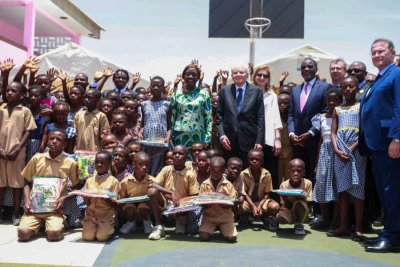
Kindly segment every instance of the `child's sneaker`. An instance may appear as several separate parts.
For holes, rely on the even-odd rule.
[[[277,231],[279,227],[279,226],[278,222],[275,216],[271,216],[267,219],[269,220],[269,227],[268,225],[269,230],[273,231]]]
[[[186,230],[186,226],[184,225],[179,224],[178,221],[176,221],[175,230],[174,232],[177,234],[185,234]]]
[[[13,214],[12,217],[12,224],[15,226],[19,226],[20,222],[20,215],[18,214]]]
[[[119,232],[123,234],[129,234],[131,232],[136,230],[137,229],[136,222],[134,221],[130,221],[126,222],[120,229]]]
[[[294,226],[295,234],[298,235],[305,235],[306,233],[304,229],[304,225],[301,223],[295,223]]]
[[[150,234],[152,232],[153,228],[151,220],[143,220],[143,226],[145,235],[146,234]]]
[[[161,225],[157,225],[153,227],[152,231],[149,236],[148,238],[151,240],[159,240],[160,238],[165,236],[164,227]]]

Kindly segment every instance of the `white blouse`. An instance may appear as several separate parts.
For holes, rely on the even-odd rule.
[[[276,129],[280,129],[283,127],[281,122],[278,104],[277,95],[273,92],[265,92],[263,96],[264,107],[265,121],[265,144],[273,147],[274,146],[275,136],[275,131]]]

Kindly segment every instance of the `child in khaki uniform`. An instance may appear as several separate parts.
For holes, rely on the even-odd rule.
[[[174,164],[171,166],[165,166],[160,172],[154,180],[154,182],[167,190],[173,192],[172,196],[166,195],[167,198],[171,198],[175,205],[178,204],[179,199],[190,196],[198,195],[199,189],[197,182],[196,174],[185,167],[185,163],[188,155],[188,151],[186,147],[180,145],[176,145],[173,150],[173,158]],[[187,218],[186,214],[179,214],[175,216],[176,224],[175,233],[182,234],[186,232],[186,228]],[[154,235],[153,233],[148,237],[153,240],[160,238],[152,238],[160,235],[157,234],[163,230],[160,226],[159,232],[153,229]],[[164,206],[166,203],[160,203],[160,206]]]
[[[225,178],[230,182],[231,182],[234,187],[236,194],[237,203],[234,207],[233,211],[234,211],[235,216],[238,215],[239,207],[240,206],[242,205],[245,198],[246,193],[244,190],[244,185],[242,176],[240,175],[242,171],[243,165],[243,163],[241,159],[237,157],[233,157],[228,160],[226,173],[224,174],[224,178]]]
[[[268,220],[268,216],[273,216],[272,218],[279,212],[279,204],[273,200],[269,198],[269,193],[273,190],[271,174],[267,170],[261,167],[263,163],[264,159],[262,150],[249,150],[248,157],[249,167],[241,173],[244,184],[245,200],[240,207],[240,214],[252,213],[254,217],[261,217],[261,218],[265,224]],[[270,230],[276,230],[276,224],[274,220],[270,220],[269,226]]]
[[[280,224],[290,224],[294,223],[295,234],[301,235],[305,234],[303,223],[306,219],[308,215],[309,210],[308,206],[308,202],[312,202],[312,183],[308,179],[302,178],[304,174],[305,165],[303,161],[299,159],[294,159],[289,162],[289,180],[285,181],[280,185],[280,189],[303,189],[307,195],[303,197],[295,197],[281,196],[281,207],[279,212],[276,217]]]
[[[237,238],[237,232],[234,223],[234,215],[232,211],[232,206],[224,205],[209,205],[204,207],[203,214],[203,219],[199,231],[199,236],[201,241],[208,241],[211,237],[218,226],[222,235],[230,242],[236,242]],[[232,184],[224,177],[225,167],[225,160],[221,157],[218,156],[211,159],[210,164],[210,178],[203,182],[200,188],[200,195],[203,194],[215,192],[221,193],[233,198],[236,196],[236,192]]]
[[[48,240],[53,241],[57,241],[62,239],[64,217],[61,212],[62,208],[63,197],[60,198],[55,211],[50,213],[37,214],[33,214],[30,212],[31,206],[31,193],[32,181],[34,176],[49,176],[60,177],[65,180],[69,179],[73,185],[77,185],[79,181],[76,162],[61,153],[62,152],[67,142],[67,134],[61,130],[55,130],[49,133],[47,144],[49,152],[37,154],[30,160],[22,172],[22,176],[26,179],[27,183],[24,188],[24,197],[25,203],[24,210],[25,212],[21,219],[21,222],[18,228],[18,237],[20,241],[26,241],[33,237],[44,223],[46,227],[46,235]],[[65,187],[64,189],[61,195],[65,195]]]
[[[25,184],[24,179],[21,173],[25,165],[26,149],[26,143],[31,132],[37,128],[34,119],[30,110],[22,105],[23,96],[26,89],[24,85],[19,82],[11,82],[7,87],[3,94],[7,103],[0,107],[0,217],[2,212],[2,205],[6,187],[11,187],[13,191],[14,209],[12,219],[14,225],[18,225],[20,219],[19,212],[22,194],[22,189]]]
[[[150,176],[148,173],[150,162],[149,156],[145,152],[140,152],[135,154],[134,165],[135,170],[134,175],[128,175],[125,179],[120,182],[119,198],[127,198],[148,195],[149,190],[152,186],[154,177]],[[152,226],[150,218],[151,212],[151,207],[149,202],[139,202],[141,203],[123,204],[122,209],[122,213],[127,221],[120,229],[120,233],[127,234],[137,229],[136,222],[139,219],[143,219],[144,234],[150,234],[152,230]]]
[[[106,115],[98,110],[97,109],[97,104],[100,100],[101,94],[98,90],[94,89],[90,89],[85,93],[84,100],[84,105],[86,106],[86,110],[79,111],[76,115],[74,121],[73,128],[76,128],[77,134],[75,150],[99,151],[101,147],[101,140],[102,136],[105,132],[109,131],[110,127]]]
[[[99,241],[105,241],[110,238],[114,231],[116,212],[115,204],[110,199],[90,198],[85,197],[85,202],[87,205],[85,216],[83,220],[83,227],[82,236],[85,241],[92,241],[96,239]],[[94,177],[89,177],[85,184],[85,189],[106,189],[113,193],[118,193],[119,189],[119,182],[114,176],[110,175],[110,170],[112,159],[112,154],[106,151],[101,151],[96,154],[95,161],[95,166],[97,173]]]

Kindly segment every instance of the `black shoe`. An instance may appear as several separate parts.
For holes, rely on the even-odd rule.
[[[323,222],[322,218],[316,217],[314,219],[309,222],[310,227],[311,226],[315,224],[319,224]]]
[[[366,239],[362,241],[362,244],[365,246],[375,245],[376,244],[380,241],[381,241],[379,237],[375,237],[377,238],[366,238]]]
[[[387,253],[388,252],[400,252],[400,246],[397,246],[391,245],[389,242],[382,240],[378,242],[375,245],[367,246],[365,249],[366,252]]]

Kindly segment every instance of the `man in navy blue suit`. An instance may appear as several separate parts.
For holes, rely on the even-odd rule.
[[[293,89],[289,108],[288,125],[289,136],[293,145],[294,157],[302,159],[306,165],[306,177],[313,181],[315,177],[315,172],[314,172],[319,151],[318,152],[319,132],[313,126],[312,128],[311,120],[314,115],[321,113],[326,109],[325,96],[325,92],[332,86],[316,78],[317,69],[317,64],[312,58],[305,58],[301,64],[301,73],[304,79],[304,82]]]
[[[362,101],[361,112],[361,122],[360,149],[369,152],[371,158],[375,181],[378,193],[384,212],[384,227],[381,236],[376,240],[369,240],[365,249],[370,252],[387,252],[398,251],[400,248],[400,137],[400,69],[393,62],[395,54],[393,42],[387,39],[380,38],[374,41],[371,47],[371,55],[374,66],[378,68],[379,72],[374,83],[365,94]]]

